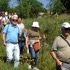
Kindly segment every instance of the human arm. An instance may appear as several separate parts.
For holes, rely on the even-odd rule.
[[[2,33],[3,44],[6,45],[6,34],[4,33]]]
[[[26,39],[25,42],[26,40],[25,44],[26,42],[27,53],[29,53],[29,47],[28,49],[29,45],[28,41],[29,43],[28,37],[24,38]]]
[[[61,56],[57,54],[59,54],[58,51],[59,53],[58,46],[59,48],[58,44],[59,46],[59,40],[60,42],[59,37],[56,37],[53,42],[51,52],[50,53],[53,59],[56,61],[57,65],[60,65],[61,67],[62,63],[58,57],[59,57]]]
[[[57,57],[55,53],[55,51],[51,51],[51,53],[50,53],[53,59],[56,61],[57,65],[61,66],[62,64],[62,63]]]
[[[3,44],[6,45],[6,35],[8,31],[8,26],[10,25],[6,25],[3,30],[2,34]]]

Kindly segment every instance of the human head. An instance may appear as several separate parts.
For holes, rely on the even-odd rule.
[[[2,17],[5,17],[5,13],[6,12],[2,11]]]
[[[34,21],[32,25],[32,29],[37,31],[40,27],[39,24],[39,22],[35,21]]]
[[[8,14],[7,10],[5,13],[6,17]]]
[[[70,24],[68,22],[64,22],[61,26],[61,28],[62,34],[66,35],[66,36],[70,34]]]
[[[18,24],[21,24],[22,22],[22,17],[18,17]]]
[[[13,15],[12,19],[13,25],[16,25],[17,24],[18,16],[19,15]]]

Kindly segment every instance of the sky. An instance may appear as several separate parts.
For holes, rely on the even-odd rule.
[[[12,6],[12,8],[17,6],[18,4],[16,0],[10,0],[10,4],[9,2],[10,6],[11,8]],[[50,1],[51,0],[37,0],[43,4],[43,8],[44,6],[46,9],[46,7]]]
[[[37,0],[42,3],[45,8],[47,8],[50,1],[51,0]]]

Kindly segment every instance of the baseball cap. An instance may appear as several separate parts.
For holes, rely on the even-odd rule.
[[[35,21],[34,21],[32,25],[32,27],[36,27],[39,28],[40,26],[39,27],[39,22]]]
[[[64,22],[61,26],[63,28],[70,28],[70,24],[68,22]]]

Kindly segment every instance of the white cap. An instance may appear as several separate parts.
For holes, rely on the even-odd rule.
[[[68,22],[64,22],[61,26],[63,28],[70,28],[70,24]]]
[[[32,25],[32,27],[36,27],[39,28],[40,26],[39,27],[39,22],[35,21],[34,21]]]

